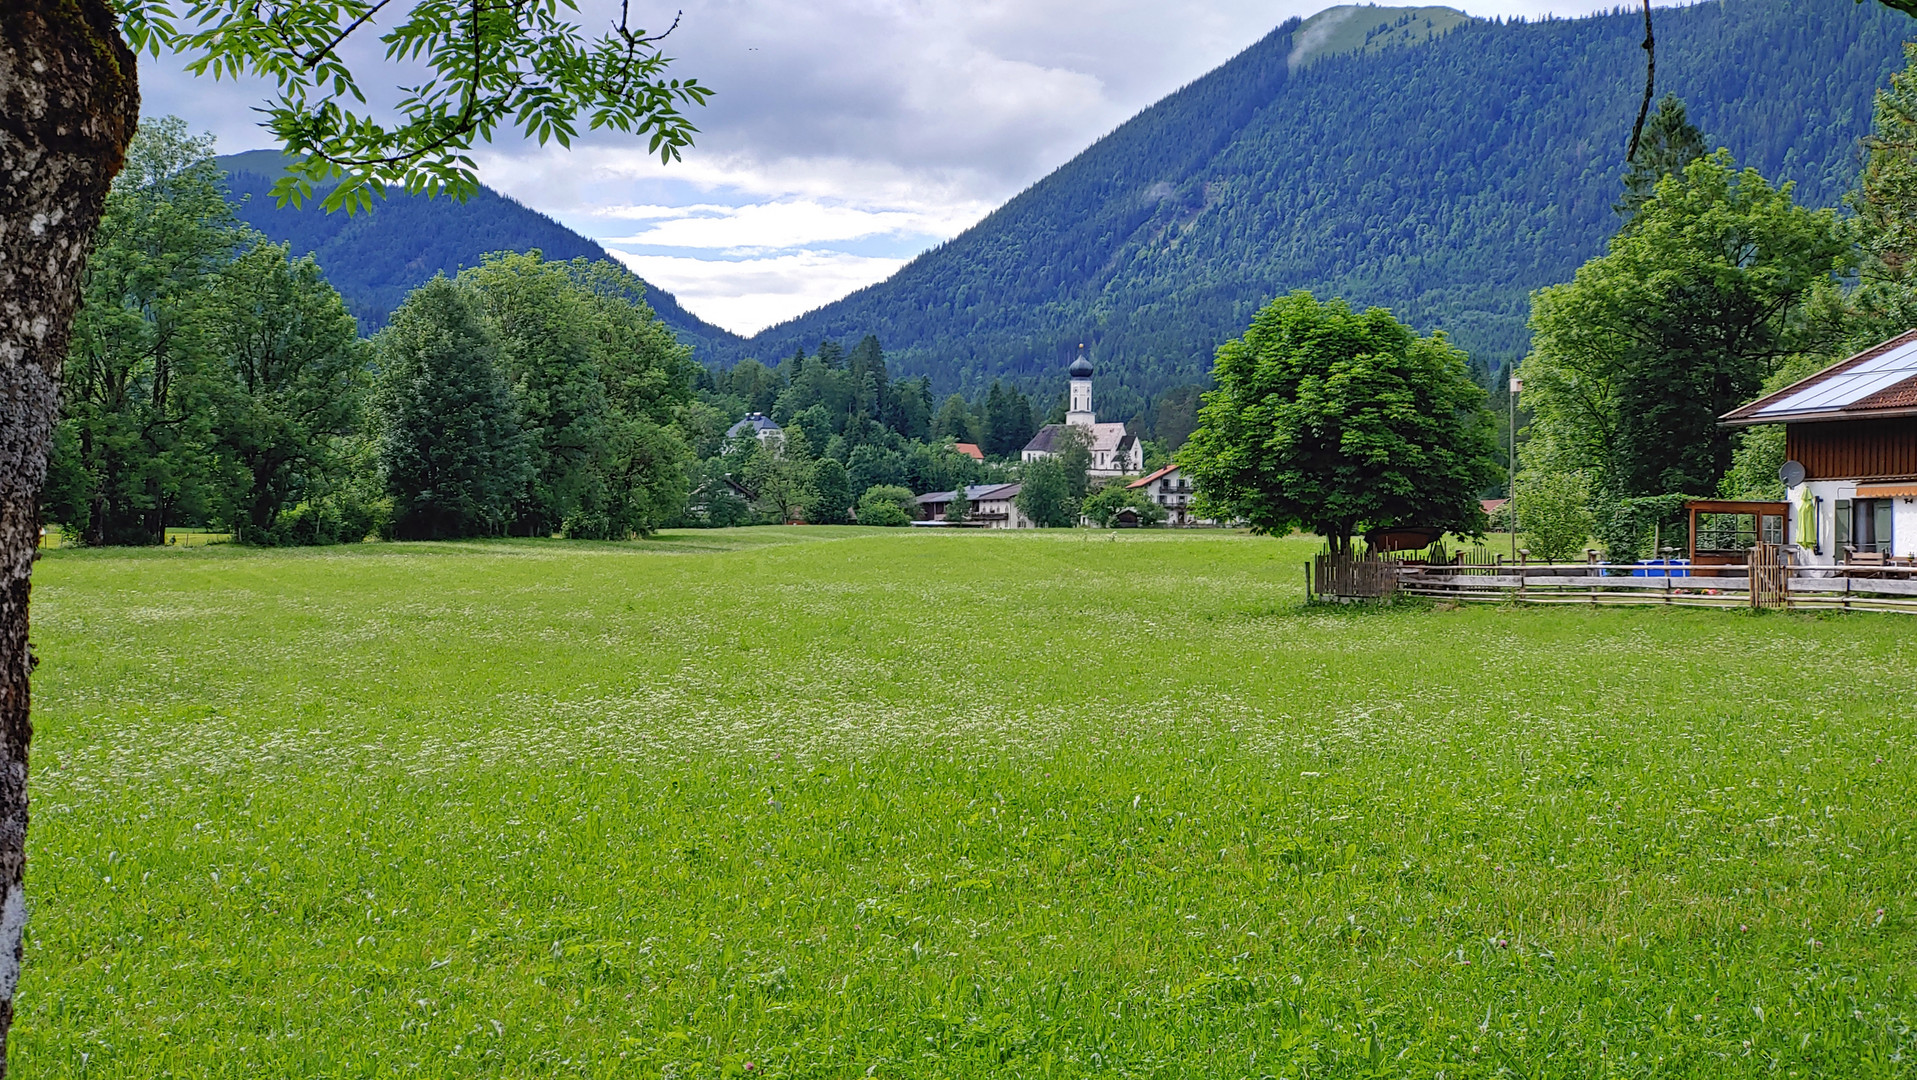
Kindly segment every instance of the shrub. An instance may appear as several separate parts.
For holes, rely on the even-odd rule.
[[[882,526],[904,526],[914,518],[911,508],[917,507],[913,495],[907,488],[891,485],[878,485],[867,488],[860,499],[856,511],[856,517],[859,524]]]
[[[1684,503],[1693,496],[1677,494],[1602,501],[1594,508],[1593,533],[1604,547],[1606,560],[1615,563],[1628,563],[1658,553],[1651,550],[1654,538],[1661,534],[1664,545],[1683,541],[1685,526]]]
[[[1111,482],[1084,499],[1081,510],[1083,516],[1099,527],[1112,527],[1121,511],[1129,508],[1135,512],[1141,525],[1153,525],[1163,521],[1166,512],[1145,491],[1129,489],[1123,482]]]
[[[1551,562],[1568,560],[1576,555],[1591,536],[1594,525],[1588,479],[1582,471],[1544,471],[1525,475],[1519,486],[1517,514],[1520,527],[1532,556]]]
[[[309,546],[361,542],[370,535],[386,533],[391,515],[391,500],[369,501],[348,496],[334,496],[299,502],[277,514],[272,525],[258,541],[265,546]]]

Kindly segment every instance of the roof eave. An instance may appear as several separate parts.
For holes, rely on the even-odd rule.
[[[1738,416],[1739,409],[1722,417],[1718,420],[1718,426],[1733,427],[1752,426],[1775,423],[1809,423],[1851,420],[1884,419],[1917,416],[1917,406],[1909,407],[1863,410],[1828,410],[1772,415],[1754,415]]]

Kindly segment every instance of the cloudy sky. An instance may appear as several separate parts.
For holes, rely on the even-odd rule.
[[[664,167],[634,140],[594,133],[567,150],[496,142],[479,154],[482,181],[596,239],[644,277],[714,324],[746,335],[881,280],[921,250],[953,236],[1156,99],[1212,69],[1286,20],[1330,6],[1322,0],[1191,0],[1172,4],[1129,0],[683,0],[683,19],[666,48],[681,75],[694,75],[719,93],[695,118],[703,133],[684,161]],[[147,115],[174,114],[217,136],[222,153],[268,145],[251,108],[264,97],[258,87],[191,79],[173,59],[143,60],[142,93]],[[1610,6],[1615,0],[1476,0],[1463,6],[1473,15],[1573,15]],[[663,26],[679,6],[669,0],[649,17]],[[599,30],[596,5],[583,5],[589,30]],[[377,65],[368,64],[361,76],[370,91]]]

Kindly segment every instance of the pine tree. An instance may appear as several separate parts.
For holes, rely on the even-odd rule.
[[[986,455],[993,457],[1002,457],[1008,453],[1006,446],[1011,437],[1008,426],[1012,418],[1006,393],[1002,383],[995,379],[990,386],[984,408],[983,442],[981,448]]]
[[[939,439],[949,438],[961,442],[977,443],[980,439],[976,421],[963,397],[957,394],[950,395],[940,408],[933,426],[932,436]]]
[[[1910,66],[1892,76],[1887,87],[1877,93],[1871,135],[1865,140],[1866,156],[1858,187],[1848,200],[1856,211],[1862,258],[1861,285],[1851,299],[1860,337],[1851,344],[1866,345],[1901,332],[1917,322],[1917,41],[1904,46]]]
[[[1623,181],[1624,193],[1614,209],[1626,218],[1626,230],[1634,224],[1642,207],[1653,195],[1658,181],[1668,175],[1683,177],[1685,166],[1706,155],[1706,141],[1700,130],[1690,122],[1683,101],[1675,93],[1667,93],[1647,122],[1636,158],[1631,162]]]
[[[412,293],[374,343],[381,373],[373,402],[382,426],[379,458],[394,505],[393,532],[403,539],[438,539],[502,534],[506,529],[514,499],[522,494],[532,474],[512,395],[498,368],[499,344],[474,301],[444,277],[437,277]]]

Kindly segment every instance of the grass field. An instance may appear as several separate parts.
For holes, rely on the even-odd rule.
[[[253,550],[48,551],[36,571],[37,725],[29,882],[34,904],[13,1060],[19,1077],[1742,1077],[1907,1077],[1917,1073],[1916,621],[1904,616],[1807,616],[1651,609],[1322,609],[1301,605],[1305,543],[1209,533],[923,533],[799,528],[680,534],[628,545],[541,542]]]

